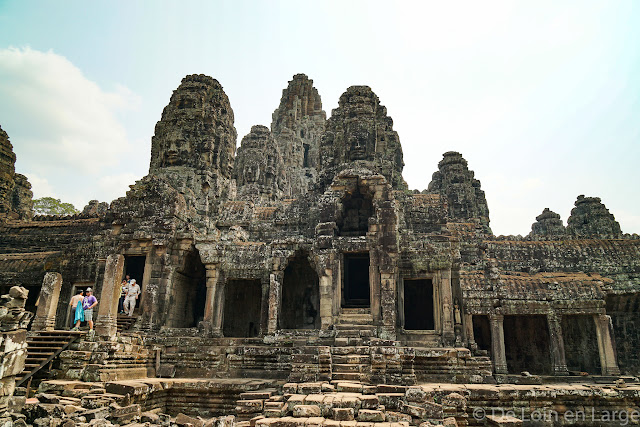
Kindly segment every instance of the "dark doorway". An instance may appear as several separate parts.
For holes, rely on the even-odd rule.
[[[183,269],[179,270],[174,274],[171,291],[169,311],[166,325],[170,327],[181,328],[196,327],[203,318],[206,299],[206,270],[201,261],[199,254],[197,250],[193,250],[186,255]]]
[[[317,329],[320,327],[319,304],[319,280],[317,274],[308,261],[306,253],[298,253],[289,263],[284,273],[280,322],[283,329]]]
[[[362,307],[370,307],[369,263],[369,254],[344,254],[344,277],[343,284],[344,298],[343,307],[351,308]]]
[[[550,339],[546,316],[542,315],[506,315],[504,318],[504,338],[508,372],[514,374],[518,374],[525,371],[535,374],[543,374],[550,375],[552,372],[550,343]]]
[[[131,279],[135,279],[139,287],[140,287],[141,293],[136,301],[136,309],[141,306],[142,298],[143,285],[144,271],[146,259],[146,255],[138,256],[125,255],[125,265],[124,267],[125,275],[129,275]]]
[[[628,375],[638,375],[640,372],[640,351],[637,350],[640,346],[640,297],[636,294],[624,294],[620,295],[609,295],[607,298],[606,312],[611,316],[616,352],[616,356],[621,372]]]
[[[260,327],[260,320],[262,288],[260,280],[244,280],[230,280],[226,283],[223,325],[223,334],[227,337],[254,337],[259,335]]]
[[[479,350],[485,350],[491,352],[491,338],[490,323],[487,315],[473,315],[472,317],[474,338]]]
[[[343,215],[337,223],[339,236],[365,236],[368,230],[368,220],[373,214],[373,206],[371,197],[361,193],[359,185],[352,194],[348,194],[342,201],[343,209]]]
[[[407,330],[431,330],[435,329],[434,316],[433,289],[433,284],[431,279],[424,279],[408,280],[404,279],[404,328]]]
[[[562,316],[562,330],[564,342],[565,353],[565,357],[568,370],[573,371],[586,372],[592,374],[600,374],[601,371],[597,338],[597,334],[593,317],[589,315],[573,315],[569,316]]]

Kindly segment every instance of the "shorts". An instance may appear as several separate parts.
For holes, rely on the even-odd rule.
[[[85,321],[92,321],[93,319],[92,317],[93,313],[93,309],[85,309],[84,311],[84,315]]]

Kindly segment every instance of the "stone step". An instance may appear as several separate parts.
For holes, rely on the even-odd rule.
[[[351,373],[339,372],[334,372],[336,373],[332,373],[332,380],[340,380],[357,381],[361,381],[362,377],[361,373],[357,373],[349,372]]]
[[[332,364],[370,364],[371,360],[370,355],[349,354],[345,355],[340,355],[336,354],[332,356]]]
[[[354,372],[358,373],[363,372],[368,365],[360,364],[332,364],[332,372],[335,373],[354,373]]]

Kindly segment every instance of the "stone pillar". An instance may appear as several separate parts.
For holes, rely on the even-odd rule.
[[[381,273],[380,287],[381,289],[381,294],[382,325],[380,333],[380,338],[390,340],[396,340],[396,279],[397,275],[390,273]]]
[[[117,332],[117,326],[118,302],[120,295],[120,285],[124,270],[124,256],[118,254],[108,255],[105,267],[105,271],[100,298],[98,300],[98,314],[96,322],[96,333],[101,336],[108,337],[115,337]]]
[[[463,313],[463,322],[465,334],[465,338],[467,342],[470,349],[475,351],[477,348],[477,344],[475,341],[475,337],[473,327],[473,315],[468,313]]]
[[[442,338],[445,345],[453,345],[455,341],[455,335],[453,317],[453,303],[451,281],[451,270],[442,270],[440,273],[440,284],[442,303]]]
[[[219,272],[218,265],[214,264],[206,264],[206,283],[207,289],[205,307],[204,320],[208,334],[212,336],[218,337],[222,336],[222,312],[223,302],[220,297],[221,293],[219,283]]]
[[[278,322],[280,313],[282,285],[282,280],[281,273],[276,271],[270,274],[269,290],[268,297],[268,310],[267,333],[270,334],[275,334],[278,328]]]
[[[45,274],[40,293],[38,305],[35,318],[32,325],[32,331],[50,331],[55,329],[56,314],[58,305],[62,282],[62,278],[61,274],[54,272],[49,272]]]
[[[608,315],[601,314],[599,315],[594,315],[600,359],[602,375],[619,375],[620,371],[617,364],[616,355],[613,338],[611,319]]]
[[[502,314],[489,314],[489,319],[491,328],[492,350],[492,358],[494,366],[494,372],[497,374],[507,374],[508,372],[506,358],[503,323],[504,317]]]
[[[547,315],[547,319],[550,338],[550,345],[552,360],[553,371],[554,375],[559,375],[564,376],[569,374],[566,362],[563,335],[561,324],[561,316],[554,312],[552,312]]]
[[[326,268],[323,274],[319,276],[320,307],[319,312],[320,312],[321,328],[323,330],[327,330],[332,326],[333,322],[333,276],[331,268]]]

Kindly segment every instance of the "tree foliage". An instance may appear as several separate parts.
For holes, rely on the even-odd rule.
[[[34,214],[39,215],[72,215],[80,212],[75,208],[73,204],[61,202],[61,200],[50,197],[43,197],[38,199],[33,200],[33,206]]]

